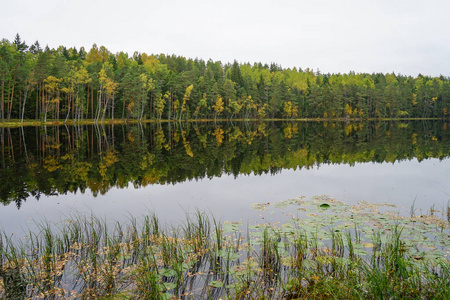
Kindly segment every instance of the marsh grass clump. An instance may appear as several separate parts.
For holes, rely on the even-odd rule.
[[[76,215],[56,224],[40,223],[37,231],[29,231],[25,239],[13,239],[3,232],[0,241],[0,296],[6,299],[251,299],[444,299],[450,298],[449,225],[445,217],[437,219],[436,215],[402,217],[391,212],[381,213],[366,205],[351,208],[328,198],[314,198],[310,204],[303,200],[291,201],[290,205],[311,207],[311,213],[293,218],[282,224],[258,224],[245,226],[239,222],[221,222],[199,211],[187,216],[186,221],[175,227],[161,224],[156,214],[138,218],[130,217],[128,222],[111,224],[93,215]]]

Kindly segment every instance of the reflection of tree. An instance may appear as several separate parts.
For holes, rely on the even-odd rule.
[[[419,161],[431,157],[443,158],[450,156],[450,144],[449,133],[440,122],[416,123],[292,123],[256,123],[236,122],[232,124],[184,123],[110,126],[100,125],[88,126],[0,129],[1,161],[0,175],[3,181],[0,187],[0,199],[5,204],[15,201],[18,207],[31,196],[51,195],[82,192],[89,188],[94,195],[107,193],[112,186],[123,188],[131,184],[137,187],[153,184],[168,184],[189,180],[215,177],[224,174],[251,174],[276,173],[284,169],[310,168],[317,165],[333,163],[353,165],[358,162],[393,162],[416,157]]]
[[[220,126],[216,128],[212,134],[216,139],[218,145],[220,146],[222,144],[224,137],[224,132],[223,130]]]
[[[107,155],[103,155],[103,158],[100,164],[99,165],[99,172],[102,177],[103,180],[107,180],[111,178],[109,177],[107,177],[108,168],[118,161],[115,151],[110,150],[105,154]]]

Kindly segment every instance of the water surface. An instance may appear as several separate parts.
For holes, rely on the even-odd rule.
[[[410,207],[427,210],[434,204],[437,208],[445,206],[450,198],[450,181],[446,173],[449,168],[450,140],[446,124],[441,122],[377,123],[240,123],[193,123],[59,127],[1,129],[2,153],[0,198],[4,205],[0,210],[0,226],[8,232],[15,232],[32,225],[32,219],[59,220],[72,213],[81,212],[93,213],[111,220],[125,220],[131,215],[137,216],[155,211],[161,219],[172,224],[182,221],[186,212],[198,210],[211,212],[217,219],[263,222],[277,222],[289,212],[270,209],[262,215],[252,208],[252,203],[272,203],[300,196],[326,195],[348,203],[366,202],[389,202],[397,205],[399,210],[409,211]]]

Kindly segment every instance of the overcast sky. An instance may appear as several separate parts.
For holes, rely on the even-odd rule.
[[[415,76],[420,73],[435,76],[443,75],[450,76],[450,17],[450,1],[446,0],[260,0],[195,0],[191,1],[173,0],[144,1],[134,0],[121,1],[113,0],[0,0],[0,37],[12,41],[17,32],[30,46],[37,39],[43,47],[56,48],[60,45],[79,48],[83,45],[88,51],[94,43],[104,46],[114,53],[124,51],[130,53],[137,52],[174,54],[192,58],[220,60],[224,63],[236,60],[240,62],[274,62],[285,68],[297,67],[319,69],[325,73],[370,72],[392,72]]]

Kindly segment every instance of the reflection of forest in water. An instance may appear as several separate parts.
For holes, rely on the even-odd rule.
[[[450,140],[446,122],[412,122],[344,123],[340,122],[304,123],[279,122],[259,123],[238,122],[230,123],[179,123],[120,125],[100,125],[9,128],[1,128],[1,170],[0,200],[5,204],[15,201],[18,206],[30,196],[53,195],[80,192],[90,189],[94,196],[105,193],[112,187],[125,188],[131,183],[136,187],[152,184],[172,184],[188,180],[217,177],[223,174],[260,174],[269,172],[273,174],[288,168],[308,168],[322,164],[353,164],[359,162],[393,162],[409,159],[444,158],[450,156]]]

